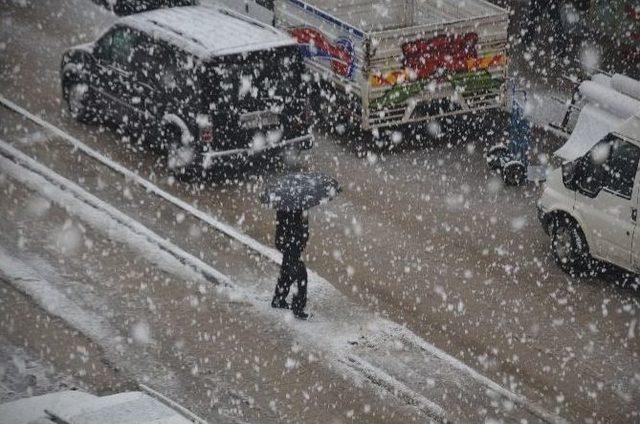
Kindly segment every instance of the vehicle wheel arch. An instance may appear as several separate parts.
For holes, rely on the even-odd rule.
[[[82,75],[83,71],[71,68],[61,74],[61,88],[63,100],[67,103],[67,107],[72,116],[78,121],[86,123],[94,123],[98,121],[98,115],[95,106],[92,92],[87,78]]]
[[[89,55],[87,52],[80,50],[75,50],[73,51],[68,51],[63,55],[61,67],[61,80],[63,87],[71,81],[82,81],[87,73],[86,67],[88,66],[90,59]]]
[[[82,74],[82,65],[75,63],[68,63],[62,68],[61,75],[61,82],[63,94],[64,98],[67,99],[69,86],[73,83],[78,83],[83,81]]]
[[[585,228],[581,219],[570,212],[566,210],[562,209],[556,209],[546,214],[547,219],[546,220],[550,230],[552,230],[554,225],[559,222],[571,222],[577,225],[577,226],[584,235],[584,231],[581,229]]]

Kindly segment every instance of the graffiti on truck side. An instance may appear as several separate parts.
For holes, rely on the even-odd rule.
[[[463,92],[475,93],[481,91],[489,91],[499,89],[503,82],[502,80],[493,78],[487,70],[478,70],[480,71],[463,72],[452,75],[447,79],[455,88],[460,88]],[[378,109],[390,107],[404,102],[414,96],[418,95],[433,84],[435,80],[418,80],[418,81],[397,85],[386,91],[383,95],[372,100],[370,105],[374,109]]]
[[[355,58],[353,42],[347,38],[342,38],[338,39],[334,42],[327,36],[321,32],[313,28],[305,27],[299,27],[289,30],[290,33],[298,43],[300,47],[304,57],[330,61],[331,70],[338,75],[347,78],[352,78],[355,70]]]
[[[405,43],[402,47],[403,56],[402,68],[385,72],[372,72],[369,79],[371,87],[391,86],[391,88],[382,96],[374,100],[373,106],[388,106],[406,101],[410,97],[419,93],[433,81],[446,80],[463,90],[474,91],[485,89],[492,89],[501,84],[492,79],[488,71],[492,67],[500,66],[506,64],[506,57],[502,54],[493,54],[479,55],[478,50],[479,36],[475,33],[469,33],[462,35],[441,35],[428,39],[421,39]]]
[[[387,85],[395,85],[401,83],[427,79],[434,77],[441,77],[447,74],[485,70],[492,67],[502,65],[506,62],[506,57],[501,54],[491,54],[479,56],[477,47],[478,35],[474,33],[470,33],[463,35],[441,35],[425,40],[421,39],[406,43],[402,46],[403,56],[403,68],[386,72],[374,72],[370,77],[371,86],[377,87]]]

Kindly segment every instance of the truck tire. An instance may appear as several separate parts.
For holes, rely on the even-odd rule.
[[[511,186],[519,186],[523,184],[526,180],[526,167],[522,162],[518,161],[510,161],[504,165],[502,171],[504,180],[506,185]]]
[[[398,148],[402,145],[404,136],[402,135],[396,136],[395,133],[402,134],[399,129],[395,130],[387,129],[375,131],[373,130],[360,130],[360,135],[361,145],[367,152],[371,152],[377,154],[382,154],[391,152]]]
[[[81,122],[89,122],[93,120],[95,116],[94,112],[94,108],[89,87],[86,83],[73,79],[65,80],[63,87],[63,95],[67,103],[67,107],[72,117]]]
[[[591,258],[589,252],[589,248],[585,237],[579,225],[573,220],[567,217],[556,217],[551,224],[551,249],[555,262],[566,272],[573,276],[580,276],[586,274],[589,270],[591,263]]]
[[[486,156],[487,164],[491,170],[496,170],[502,168],[502,160],[507,156],[508,152],[508,148],[502,144],[498,144],[491,147],[489,149]]]

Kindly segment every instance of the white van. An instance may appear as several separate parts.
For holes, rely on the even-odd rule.
[[[590,268],[592,258],[608,262],[635,273],[640,272],[640,229],[637,224],[640,189],[640,174],[637,169],[640,158],[640,115],[636,115],[623,123],[620,127],[606,135],[585,154],[555,170],[550,173],[538,204],[538,215],[543,226],[552,239],[551,247],[555,260],[565,271],[574,274],[586,271]]]

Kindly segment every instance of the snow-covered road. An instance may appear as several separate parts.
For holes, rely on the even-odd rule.
[[[355,383],[368,380],[377,390],[387,391],[401,402],[413,406],[424,416],[442,420],[472,416],[479,407],[494,403],[495,410],[489,414],[499,417],[534,417],[550,422],[561,422],[560,418],[493,382],[396,324],[374,316],[343,298],[327,281],[311,272],[311,292],[320,310],[311,324],[301,324],[289,319],[285,321],[296,342],[318,355],[319,350],[330,363],[329,369],[341,369],[351,375]],[[257,313],[255,321],[263,321],[266,316],[275,319],[271,326],[277,326],[282,316],[267,308],[271,288],[267,281],[275,281],[277,269],[267,273],[263,264],[255,274],[259,284],[249,280],[237,281],[237,276],[227,277],[76,185],[53,172],[4,142],[0,140],[0,165],[8,177],[23,184],[47,201],[56,204],[109,239],[126,245],[157,268],[178,278],[197,284],[211,285],[228,297],[251,304]],[[107,336],[99,315],[87,320],[77,311],[78,307],[64,299],[58,300],[57,292],[24,271],[19,260],[0,254],[0,268],[11,282],[46,308],[51,303],[64,305],[48,309],[113,351],[117,350],[116,335]],[[139,181],[150,197],[163,192],[148,181]],[[255,241],[249,241],[250,249],[269,258],[269,250]],[[449,400],[445,409],[430,399],[443,399],[442,393],[449,393]],[[193,218],[205,215],[200,211],[189,208]],[[79,140],[74,140],[74,147],[89,151]],[[117,169],[111,162],[95,153],[95,157]],[[245,268],[244,279],[248,271],[247,260],[239,263]],[[268,275],[261,277],[260,269]],[[172,197],[165,194],[162,200]],[[428,375],[428,383],[423,382]]]
[[[485,168],[482,148],[499,138],[503,128],[503,116],[486,116],[472,125],[461,122],[443,139],[382,156],[371,153],[361,159],[343,139],[320,136],[308,168],[330,172],[344,183],[346,190],[338,200],[311,214],[312,235],[306,262],[341,293],[335,296],[321,284],[312,285],[311,310],[320,316],[347,314],[333,296],[402,324],[420,337],[546,409],[565,417],[604,418],[614,421],[628,419],[640,403],[639,340],[631,330],[639,312],[637,294],[612,286],[605,278],[574,282],[557,269],[547,254],[548,240],[537,224],[535,214],[536,187],[508,190]],[[84,0],[68,0],[57,5],[29,1],[27,7],[6,7],[0,10],[3,61],[0,61],[0,93],[15,101],[178,198],[237,229],[262,245],[272,245],[273,213],[260,207],[256,196],[265,181],[259,176],[229,184],[206,182],[200,186],[168,180],[159,155],[130,147],[107,129],[78,124],[64,114],[58,87],[58,65],[63,48],[92,39],[114,18]],[[4,109],[0,111],[2,137],[43,164],[232,279],[254,285],[265,305],[275,277],[275,265],[236,241],[206,228],[200,220],[156,197],[71,148],[68,143]],[[384,363],[363,353],[350,363],[364,373],[369,365],[379,366],[396,379],[456,417],[468,417],[471,410],[486,416],[510,406],[487,400],[486,393],[461,403],[453,393],[465,393],[465,385],[452,378],[451,387],[435,390],[438,373],[424,375],[430,363],[417,365],[410,359],[391,349]],[[315,412],[327,407],[341,416],[350,410],[361,411],[370,399],[350,407],[346,400],[334,407],[328,399],[315,405]],[[298,415],[287,415],[285,419],[304,416],[305,402],[281,396]],[[107,299],[118,295],[137,303],[135,289],[125,293],[100,293]],[[113,259],[91,258],[103,270],[118,263]],[[163,317],[173,319],[175,331],[185,320],[176,312]],[[408,398],[402,394],[380,405],[380,409]],[[341,387],[353,394],[352,379]],[[361,354],[362,342],[348,348]],[[251,312],[246,319],[247,326],[255,317]],[[256,329],[255,340],[265,340]],[[274,171],[266,171],[266,179],[274,176]]]

